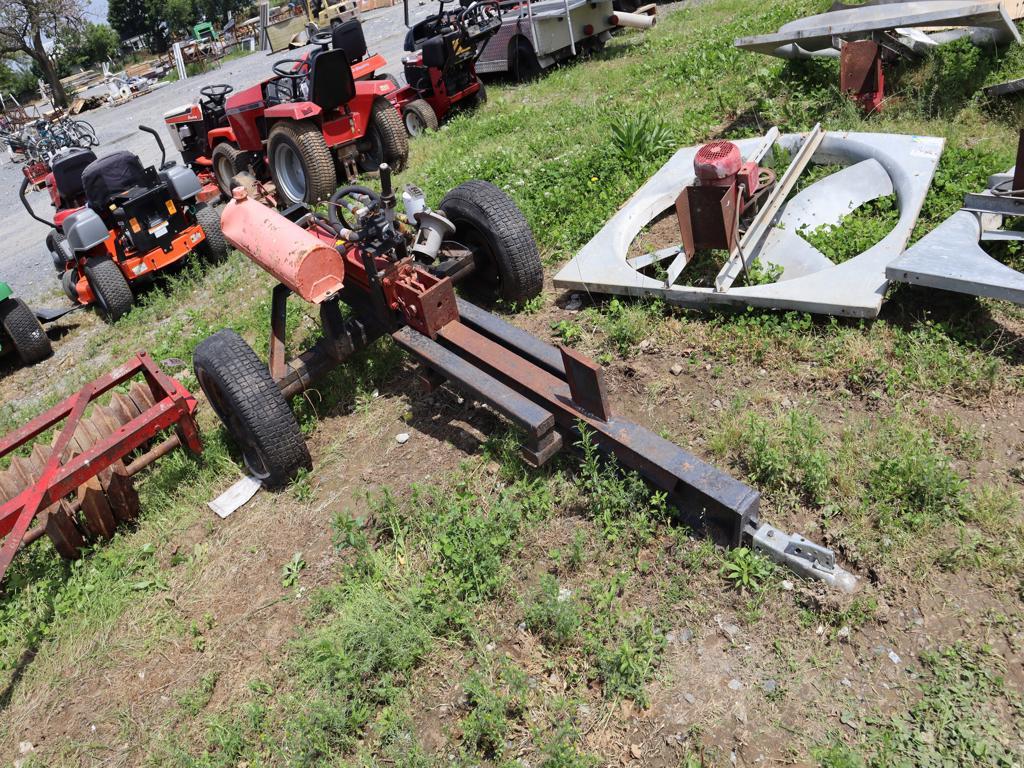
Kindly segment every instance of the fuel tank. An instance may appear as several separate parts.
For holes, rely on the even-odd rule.
[[[221,216],[222,231],[227,241],[244,253],[298,296],[310,303],[320,303],[341,289],[344,276],[344,261],[338,251],[286,218],[275,210],[248,197],[244,189],[236,187]]]

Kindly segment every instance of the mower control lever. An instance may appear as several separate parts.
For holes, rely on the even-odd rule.
[[[29,184],[29,180],[27,176],[23,178],[19,191],[19,198],[30,216],[34,219],[49,227],[53,226],[52,222],[46,220],[37,215],[32,208],[26,197],[26,191]]]
[[[164,145],[158,133],[153,129],[140,124],[138,127],[140,131],[148,133],[152,135],[157,143],[161,153],[161,160],[160,171],[175,165],[174,161],[167,162],[166,157],[166,153]]]

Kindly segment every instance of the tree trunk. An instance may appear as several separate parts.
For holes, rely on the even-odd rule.
[[[46,81],[51,89],[53,107],[66,107],[68,103],[68,97],[59,77],[54,63],[42,42],[40,31],[36,29],[33,36],[33,47],[32,56],[39,65]]]

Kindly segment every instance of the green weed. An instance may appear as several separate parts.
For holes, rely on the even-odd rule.
[[[292,558],[282,568],[282,578],[281,580],[282,586],[287,588],[297,585],[302,571],[306,568],[306,564],[300,552],[295,552]]]
[[[650,618],[638,620],[624,631],[625,636],[611,647],[600,649],[597,654],[598,675],[603,684],[605,696],[609,698],[623,696],[633,699],[642,707],[646,707],[648,701],[645,686],[652,679],[664,647],[664,637],[655,628]]]
[[[635,165],[667,155],[674,145],[672,133],[668,126],[650,113],[645,112],[620,118],[611,125],[612,144],[616,155],[626,165]]]
[[[581,625],[580,609],[577,601],[572,595],[561,590],[556,579],[548,573],[541,576],[538,589],[526,607],[525,622],[528,629],[540,637],[548,647],[557,648],[571,643],[576,637]]]
[[[904,713],[868,718],[859,743],[852,747],[836,742],[817,751],[821,765],[831,768],[862,766],[869,768],[898,765],[938,768],[945,766],[1011,766],[1019,756],[1012,744],[1019,744],[1022,736],[1020,714],[1022,705],[1019,696],[1008,689],[1004,679],[1004,662],[987,648],[972,650],[960,643],[941,650],[926,652],[921,657],[923,678],[917,701]],[[1002,708],[1018,714],[997,721],[994,714]]]
[[[766,557],[745,547],[737,547],[730,550],[725,554],[720,572],[721,576],[737,590],[744,591],[761,592],[773,571],[773,564]]]

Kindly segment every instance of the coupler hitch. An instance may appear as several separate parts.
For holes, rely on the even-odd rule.
[[[477,204],[468,215],[456,188],[435,212],[424,207],[421,198],[398,213],[387,166],[381,166],[381,194],[363,187],[342,188],[332,199],[332,214],[326,218],[304,208],[279,213],[253,200],[239,187],[221,217],[225,238],[282,282],[273,291],[269,360],[265,367],[236,333],[222,330],[197,347],[194,363],[201,386],[241,449],[250,471],[270,485],[284,483],[311,460],[286,399],[385,333],[421,364],[419,379],[430,389],[446,381],[472,399],[486,403],[523,432],[522,453],[527,462],[539,466],[578,441],[580,425],[591,431],[603,450],[662,490],[687,522],[704,529],[711,524],[724,530],[732,546],[748,545],[804,574],[849,590],[855,579],[836,565],[831,552],[797,536],[789,536],[759,522],[759,492],[654,433],[615,414],[608,399],[601,367],[576,351],[546,343],[456,295],[453,276],[468,281],[497,274],[499,287],[512,268],[541,270],[536,245],[521,212],[498,188],[480,181],[468,182]],[[286,360],[285,323],[287,298],[292,292],[319,307],[323,336],[313,347],[290,361]],[[345,320],[341,304],[350,310]]]

